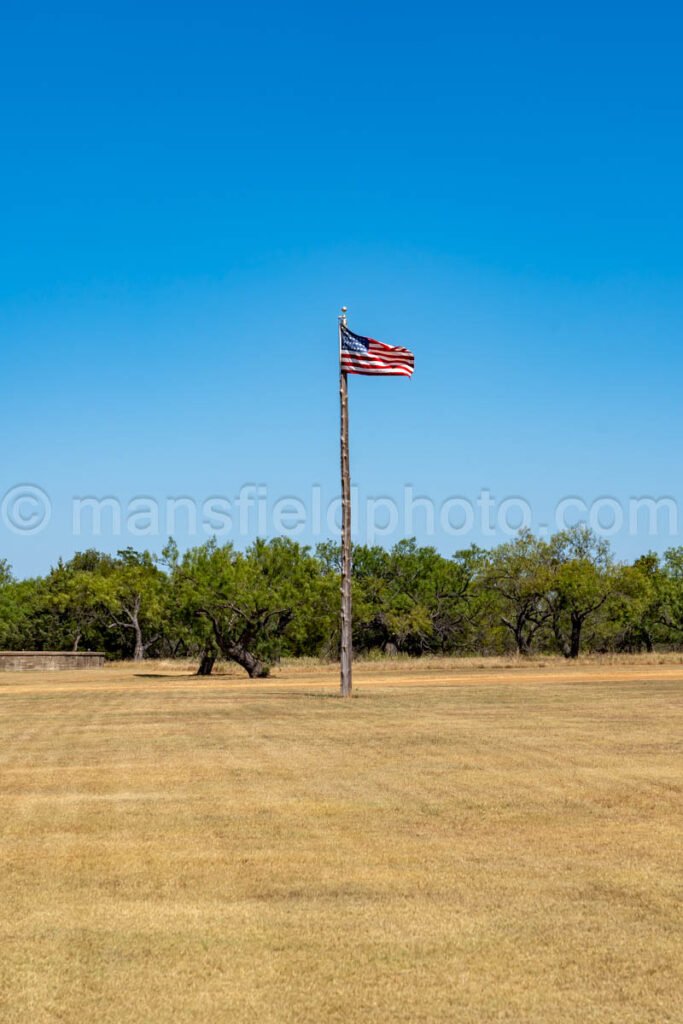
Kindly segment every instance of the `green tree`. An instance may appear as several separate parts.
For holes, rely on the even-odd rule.
[[[0,648],[7,650],[40,650],[46,647],[42,627],[43,595],[43,581],[39,578],[18,581],[9,577],[0,588]]]
[[[665,629],[667,637],[671,642],[680,643],[683,636],[683,547],[675,547],[667,550],[664,555],[659,597],[658,622]]]
[[[23,617],[21,613],[21,606],[17,599],[19,595],[19,588],[14,578],[10,564],[5,559],[0,559],[0,649],[12,649],[23,645],[17,644],[16,640],[20,633],[19,624]]]
[[[608,541],[599,538],[587,527],[581,524],[555,535],[549,543],[552,567],[552,579],[548,589],[548,604],[550,608],[553,632],[560,651],[568,658],[579,657],[585,624],[599,612],[616,592],[620,575],[614,565]]]
[[[551,577],[551,553],[547,543],[526,529],[513,541],[501,545],[490,552],[482,572],[482,586],[497,596],[499,620],[513,637],[518,653],[525,656],[531,654],[536,644],[547,632],[551,618],[551,610],[548,601],[548,593]]]
[[[412,654],[473,651],[489,645],[487,620],[489,595],[477,585],[486,553],[474,546],[456,553],[449,560],[430,547],[419,547],[414,539],[399,542],[390,552],[379,546],[354,546],[352,577],[354,613],[354,648],[358,651],[380,649],[386,653],[401,652]],[[317,645],[317,651],[339,657],[339,599],[341,560],[340,544],[327,541],[318,546],[315,553],[323,568],[316,617],[317,626],[330,640]]]
[[[615,585],[613,595],[599,625],[602,631],[602,649],[614,649],[627,652],[644,650],[652,652],[656,642],[666,634],[662,624],[664,584],[665,578],[658,555],[651,552],[639,558],[631,565],[617,567],[615,571]]]
[[[232,543],[220,546],[213,540],[189,550],[181,557],[170,548],[165,553],[171,566],[174,596],[187,621],[198,624],[201,643],[208,643],[210,637],[225,658],[236,662],[253,678],[268,676],[271,664],[288,648],[298,651],[305,643],[305,634],[320,568],[319,564],[306,549],[286,538],[278,538],[268,542],[259,539],[244,552],[236,551]]]
[[[469,593],[473,575],[472,569],[465,558],[446,559],[432,547],[419,547],[414,539],[400,541],[389,551],[377,546],[353,548],[353,573],[355,608],[355,640],[358,647],[368,649],[378,647],[385,651],[400,651],[413,654],[444,652],[464,643]]]
[[[117,562],[110,556],[90,549],[76,554],[67,562],[59,561],[44,580],[43,591],[44,618],[51,622],[54,649],[69,648],[76,652],[83,643],[91,649],[109,646],[106,628],[107,607],[102,595],[107,589],[106,580],[116,572]]]
[[[10,564],[6,559],[0,559],[0,590],[15,581]]]
[[[148,551],[138,552],[129,547],[118,552],[111,572],[99,577],[96,582],[96,597],[108,613],[109,627],[131,637],[133,659],[140,662],[162,638],[168,628],[169,614],[169,585],[167,576],[159,567],[154,557]]]

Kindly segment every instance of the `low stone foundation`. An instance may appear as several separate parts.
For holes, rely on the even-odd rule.
[[[27,671],[34,670],[51,671],[100,668],[104,665],[105,655],[98,652],[61,652],[11,651],[0,651],[0,671]]]

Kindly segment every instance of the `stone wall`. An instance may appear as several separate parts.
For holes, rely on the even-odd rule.
[[[99,668],[104,665],[105,658],[104,654],[97,652],[46,652],[24,651],[0,651],[0,671],[22,671],[35,670],[50,671]]]

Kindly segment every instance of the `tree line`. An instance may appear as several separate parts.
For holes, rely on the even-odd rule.
[[[219,656],[237,663],[252,677],[264,676],[281,657],[314,656],[332,659],[338,657],[340,546],[329,541],[312,550],[286,538],[256,541],[243,551],[211,541],[181,553],[171,540],[160,556],[126,547],[115,556],[90,549],[58,563],[46,576],[17,581],[6,561],[0,561],[0,650],[102,650],[112,659],[195,658],[202,673],[208,673]],[[353,551],[354,653],[471,655],[557,653],[574,659],[582,652],[635,652],[683,645],[683,547],[672,548],[661,557],[651,552],[630,564],[616,561],[608,543],[581,525],[544,540],[528,532],[489,551],[473,546],[446,558],[434,548],[405,539],[391,548],[357,545]]]

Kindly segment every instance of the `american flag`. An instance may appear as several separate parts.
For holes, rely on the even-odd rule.
[[[414,354],[406,348],[386,344],[354,333],[342,323],[341,328],[341,370],[349,374],[372,375],[401,375],[410,377],[414,369]]]

